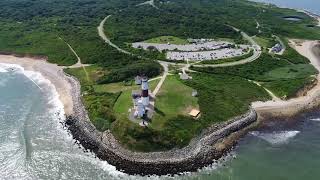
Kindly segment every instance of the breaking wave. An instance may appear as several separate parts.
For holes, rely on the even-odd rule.
[[[253,131],[249,133],[252,135],[258,137],[266,141],[271,144],[276,145],[288,143],[290,139],[294,138],[296,135],[300,133],[300,131],[278,131],[269,133],[256,131]]]
[[[310,119],[311,121],[315,121],[320,122],[320,118],[313,118],[315,119]]]
[[[136,179],[136,176],[129,176],[119,171],[113,166],[95,157],[95,155],[84,151],[83,147],[79,147],[65,128],[59,123],[65,120],[64,106],[60,100],[59,95],[54,85],[39,72],[29,71],[18,65],[14,64],[10,64],[0,63],[0,73],[10,73],[9,76],[16,74],[21,74],[28,78],[39,90],[34,93],[39,93],[46,98],[46,105],[44,109],[46,112],[31,117],[31,122],[23,129],[18,128],[14,130],[20,134],[24,135],[22,131],[29,131],[31,134],[26,135],[32,137],[22,137],[23,139],[27,139],[31,142],[32,150],[29,158],[27,160],[23,152],[28,150],[28,146],[20,147],[18,137],[16,137],[5,144],[0,144],[3,147],[19,147],[24,149],[18,149],[18,157],[17,158],[16,153],[12,154],[8,151],[4,162],[7,162],[4,169],[5,171],[0,170],[0,176],[5,179],[35,179],[45,176],[53,178],[57,174],[56,178],[63,179],[69,179],[78,176],[80,178],[90,179],[93,171],[97,171],[97,175],[103,179],[113,178],[116,179]],[[6,83],[6,78],[2,78],[0,81],[0,85]],[[12,176],[12,174],[18,174],[22,176]],[[74,163],[81,164],[78,166],[74,166]],[[53,169],[52,162],[56,165]],[[58,166],[62,166],[63,170]],[[38,127],[31,127],[35,125]],[[86,172],[87,169],[90,173]]]

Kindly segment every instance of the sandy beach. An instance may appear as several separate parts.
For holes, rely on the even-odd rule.
[[[67,80],[62,68],[54,64],[48,63],[45,59],[41,59],[25,57],[17,57],[10,55],[0,55],[0,63],[12,64],[16,64],[22,66],[25,70],[38,72],[40,73],[54,85],[59,95],[60,100],[63,104],[66,115],[70,115],[73,114],[73,104],[71,91],[72,87],[71,86]]]
[[[80,85],[78,81],[72,78],[67,77],[63,72],[63,67],[48,63],[45,59],[41,59],[24,57],[18,57],[7,55],[0,55],[0,63],[17,64],[23,67],[27,70],[39,72],[55,86],[57,91],[64,106],[65,112],[68,117],[66,123],[74,139],[78,140],[84,148],[92,150],[100,159],[104,160],[129,174],[140,174],[145,175],[154,174],[163,175],[172,173],[173,174],[188,171],[194,171],[207,165],[212,164],[213,160],[221,158],[237,141],[240,136],[245,133],[247,128],[257,120],[257,114],[270,113],[275,116],[289,116],[294,115],[304,110],[318,106],[320,102],[320,82],[307,93],[307,95],[285,101],[279,100],[264,102],[255,102],[251,104],[253,108],[245,114],[230,120],[227,122],[212,126],[199,136],[192,139],[189,145],[181,149],[174,149],[169,151],[161,152],[144,153],[131,151],[123,147],[116,139],[110,131],[106,131],[102,133],[97,130],[91,122],[85,109],[81,102]],[[320,42],[314,41],[290,40],[290,45],[303,55],[309,59],[314,67],[320,71],[320,59],[313,52],[313,47]],[[224,139],[223,144],[218,142]],[[320,75],[316,78],[320,81]]]
[[[285,101],[281,100],[262,102],[256,102],[252,103],[253,108],[259,113],[271,113],[274,115],[285,116],[289,116],[294,115],[302,111],[316,107],[320,104],[320,83],[318,84],[309,91],[308,91],[306,95],[291,99]],[[298,52],[302,55],[308,58],[313,66],[320,72],[320,57],[317,57],[313,52],[313,47],[319,43],[319,41],[312,41],[296,40],[292,39],[290,42],[290,46],[294,48]],[[320,75],[318,75],[317,78],[318,82],[320,82]]]
[[[10,55],[0,55],[0,63],[18,64],[27,70],[40,72],[43,76],[54,84],[62,102],[63,103],[66,115],[72,115],[73,113],[72,88],[70,84],[67,80],[65,75],[63,72],[63,67],[58,66],[54,64],[48,63],[45,59],[24,57],[18,57]],[[307,92],[307,95],[296,98],[290,99],[285,101],[281,100],[275,100],[264,102],[253,102],[252,107],[259,113],[271,113],[275,115],[286,116],[293,115],[301,111],[315,107],[320,104],[320,83]],[[312,50],[315,45],[320,44],[319,41],[311,41],[299,40],[291,39],[290,42],[290,46],[297,50],[300,54],[308,58],[313,66],[320,72],[320,58],[315,55]],[[320,75],[317,76],[318,82],[320,82]]]

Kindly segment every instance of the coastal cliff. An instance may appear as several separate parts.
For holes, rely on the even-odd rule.
[[[252,108],[245,114],[235,118],[227,122],[214,125],[203,132],[198,136],[191,140],[189,145],[181,149],[174,149],[169,151],[144,153],[140,152],[133,152],[122,147],[112,134],[108,131],[102,133],[98,131],[90,121],[87,113],[81,101],[80,86],[78,80],[73,77],[69,76],[67,78],[72,87],[74,114],[67,117],[66,123],[74,138],[80,142],[83,147],[90,150],[96,154],[100,159],[105,160],[109,163],[117,167],[117,169],[129,174],[152,175],[154,174],[159,175],[173,174],[190,171],[195,171],[198,169],[211,164],[225,154],[231,147],[220,149],[215,148],[214,145],[231,134],[247,127],[257,120],[257,114]]]

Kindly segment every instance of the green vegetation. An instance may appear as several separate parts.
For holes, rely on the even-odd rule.
[[[239,1],[227,0],[204,1],[182,0],[175,0],[168,3],[157,4],[161,10],[157,11],[151,7],[130,7],[116,14],[107,22],[105,27],[109,37],[121,47],[125,43],[136,42],[163,36],[174,36],[182,39],[193,38],[229,38],[234,40],[238,40],[242,39],[241,35],[233,31],[228,25],[236,27],[252,35],[260,35],[264,37],[271,37],[272,34],[293,38],[305,38],[316,39],[320,37],[320,32],[315,28],[307,28],[306,25],[311,24],[316,24],[316,21],[303,13],[288,9],[281,9],[273,6],[263,5],[252,2],[237,0]],[[299,16],[303,20],[295,22],[288,21],[283,18],[287,16]],[[261,24],[261,34],[257,28],[255,19]]]
[[[178,44],[182,45],[184,44],[188,44],[188,41],[187,40],[172,36],[161,36],[159,37],[153,38],[145,41],[143,42],[151,43],[166,44],[168,43],[173,44]]]
[[[302,89],[308,85],[312,84],[315,80],[316,78],[311,76],[311,77],[304,78],[300,78],[287,80],[277,80],[264,83],[263,82],[263,86],[269,89],[272,89],[273,93],[277,96],[279,97],[283,97],[284,99],[289,98],[295,97],[297,92]]]
[[[89,117],[91,121],[99,131],[104,131],[111,128],[111,124],[117,119],[112,111],[112,108],[115,102],[120,95],[122,93],[113,93],[115,94],[109,93],[91,93],[83,96],[84,105],[89,113]]]
[[[256,36],[252,38],[259,44],[257,45],[259,45],[264,48],[264,49],[273,47],[277,42],[273,39],[275,38],[267,37]]]
[[[157,96],[155,107],[156,111],[154,118],[152,120],[151,127],[157,129],[162,129],[163,125],[170,119],[175,117],[178,115],[187,115],[193,108],[198,109],[197,98],[192,96],[193,89],[190,87],[183,84],[178,78],[178,76],[169,76],[164,83],[162,87]]]
[[[283,97],[289,97],[294,95],[305,83],[304,81],[308,82],[311,76],[318,73],[316,69],[312,65],[308,64],[293,64],[285,59],[275,58],[267,54],[263,54],[261,58],[258,60],[248,64],[240,65],[231,67],[213,68],[205,68],[193,67],[194,70],[210,73],[219,74],[227,74],[261,82],[265,82],[270,90],[273,91],[279,92],[279,88],[281,91],[281,93],[277,93]],[[302,58],[298,56],[295,56],[297,59]]]
[[[132,102],[131,91],[135,88],[124,90],[114,106],[114,110],[117,114],[117,121],[113,123],[112,131],[123,144],[125,146],[131,149],[141,151],[156,151],[170,149],[174,147],[182,147],[188,144],[190,140],[200,129],[199,123],[195,120],[186,116],[188,112],[192,108],[197,108],[197,98],[191,96],[193,89],[185,85],[174,76],[170,76],[165,82],[162,89],[160,91],[156,100],[156,111],[152,120],[148,128],[141,128],[138,124],[128,120],[129,114],[127,110],[133,106]],[[152,81],[150,84],[150,89],[154,89],[158,81]],[[139,89],[137,86],[135,89]]]
[[[140,151],[156,151],[170,149],[174,147],[182,147],[188,144],[191,138],[200,133],[202,129],[214,123],[222,122],[247,111],[251,101],[264,100],[268,99],[268,94],[260,87],[242,78],[232,76],[201,74],[192,74],[193,78],[191,81],[184,81],[183,83],[174,76],[170,77],[165,83],[156,102],[156,114],[149,127],[145,129],[134,123],[130,122],[127,118],[119,119],[114,123],[113,132],[122,143],[129,148]],[[196,120],[186,116],[186,113],[193,108],[197,108],[198,101],[201,111],[201,117]],[[121,108],[121,112],[128,117],[128,105],[125,109],[123,104],[120,106],[115,106],[115,108]],[[198,98],[191,97],[192,89],[198,90],[199,94]],[[129,98],[122,102],[128,103]]]
[[[99,78],[103,76],[106,72],[103,68],[96,65],[92,65],[94,66],[83,67],[85,68],[85,70],[82,68],[73,68],[75,69],[69,68],[65,69],[65,72],[74,76],[78,78],[81,83],[82,86],[90,85],[97,81]],[[88,78],[86,73],[86,72],[88,73]]]
[[[250,50],[249,52],[241,56],[237,56],[232,58],[228,58],[213,60],[206,61],[202,61],[201,64],[220,64],[230,62],[234,62],[246,59],[252,56],[253,56],[254,53],[253,50]]]
[[[203,128],[213,123],[222,122],[227,120],[240,114],[245,113],[248,109],[251,103],[258,100],[266,100],[270,98],[268,94],[260,87],[252,83],[247,80],[240,77],[235,76],[223,75],[199,74],[192,74],[193,78],[192,81],[187,81],[186,84],[198,90],[199,94],[199,102],[200,108],[202,112],[201,121]]]
[[[305,85],[311,83],[318,72],[310,65],[308,60],[289,47],[286,41],[287,49],[283,56],[265,54],[258,60],[248,64],[224,68],[192,68],[203,73],[192,74],[193,79],[189,81],[179,81],[176,76],[169,77],[163,86],[156,102],[156,115],[148,128],[142,128],[137,124],[128,120],[128,109],[132,106],[131,91],[137,88],[132,82],[132,78],[138,74],[145,74],[152,78],[161,74],[162,68],[156,60],[165,60],[165,53],[154,51],[147,51],[132,48],[130,43],[140,41],[156,42],[184,44],[186,38],[222,38],[231,39],[236,43],[245,43],[240,33],[233,30],[230,25],[240,29],[250,35],[257,35],[256,39],[261,46],[270,47],[275,43],[272,34],[276,35],[285,40],[289,38],[320,39],[320,27],[315,27],[316,21],[303,13],[288,9],[281,9],[274,6],[260,4],[243,0],[189,0],[157,1],[158,10],[150,6],[136,7],[142,0],[2,0],[0,3],[0,52],[47,56],[49,61],[61,65],[70,65],[76,63],[77,59],[66,44],[69,43],[81,58],[82,63],[93,64],[93,66],[75,69],[65,69],[66,72],[78,78],[81,83],[83,100],[92,121],[99,131],[111,130],[116,137],[128,148],[139,151],[156,151],[170,149],[187,145],[192,137],[196,136],[205,128],[215,123],[221,122],[245,112],[252,101],[270,99],[264,89],[248,81],[248,79],[257,81],[277,95],[283,97],[292,97]],[[98,35],[96,27],[105,16],[112,15],[105,25],[106,34],[113,42],[136,55],[128,55],[119,52],[114,48],[106,44]],[[200,118],[195,120],[185,115],[191,107],[200,109],[202,113]],[[291,16],[299,17],[301,21],[288,21],[283,18]],[[191,97],[191,93],[194,88],[199,92],[198,98]],[[217,61],[213,63],[237,61],[238,58]],[[261,25],[260,29],[256,29],[256,20]],[[150,86],[154,87],[157,81],[153,81]]]
[[[144,61],[145,62],[136,62],[133,64],[129,64],[123,67],[115,68],[112,69],[111,72],[104,76],[99,79],[98,82],[99,84],[103,84],[128,80],[129,80],[140,74],[145,75],[151,78],[156,76],[160,74],[162,69],[161,65],[157,63]]]
[[[127,119],[129,115],[128,110],[133,107],[132,94],[132,90],[140,90],[141,88],[141,87],[136,85],[133,85],[129,86],[125,86],[125,89],[123,88],[121,96],[119,98],[113,107],[113,108],[117,115],[120,119]],[[153,90],[156,86],[159,81],[157,80],[156,80],[149,82],[150,90]],[[113,89],[114,86],[116,86],[118,85],[113,84],[112,86],[107,87],[106,91],[109,88]],[[118,86],[119,87],[119,84]]]
[[[286,49],[283,55],[279,56],[281,55],[276,55],[276,57],[287,60],[289,62],[293,64],[307,64],[311,62],[305,57],[300,55],[299,53],[289,46],[287,41],[283,42],[286,44]]]
[[[132,102],[131,93],[132,89],[125,90],[119,98],[114,106],[114,110],[117,114],[118,118],[113,127],[112,130],[119,140],[127,147],[135,150],[144,151],[156,151],[170,149],[177,146],[182,147],[186,145],[194,135],[200,128],[198,121],[188,117],[187,115],[192,108],[198,108],[197,102],[197,98],[191,96],[193,89],[187,86],[176,77],[178,76],[169,76],[165,82],[156,99],[155,110],[154,117],[147,129],[141,128],[138,124],[128,121],[128,110],[133,106]],[[158,81],[152,81],[150,84],[150,89],[154,89]]]

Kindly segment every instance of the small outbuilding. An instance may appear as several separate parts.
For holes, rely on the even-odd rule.
[[[195,97],[199,96],[198,95],[198,92],[195,90],[192,91],[192,96]]]
[[[190,116],[194,118],[198,118],[200,115],[200,111],[196,109],[192,109],[189,114]]]
[[[142,84],[142,80],[141,76],[136,76],[135,79],[135,84],[137,85],[141,85]]]

